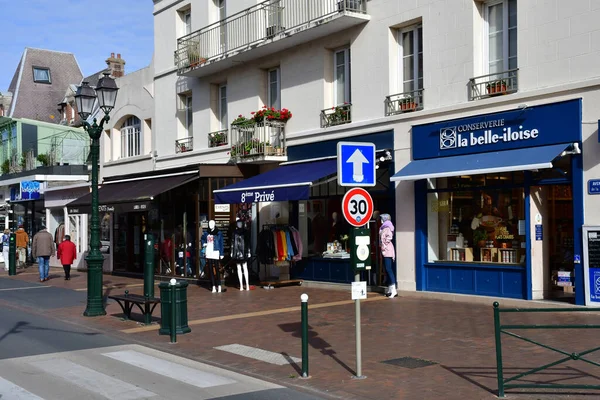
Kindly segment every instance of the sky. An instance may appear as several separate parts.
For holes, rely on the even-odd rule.
[[[126,62],[125,71],[129,73],[148,66],[151,62],[153,50],[153,2],[148,0],[0,0],[0,14],[2,22],[2,38],[0,46],[0,92],[6,91],[15,72],[25,47],[39,48],[74,53],[84,76],[87,76],[106,67],[105,60],[113,53],[119,53]]]

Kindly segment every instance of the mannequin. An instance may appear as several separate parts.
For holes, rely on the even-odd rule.
[[[212,293],[221,292],[222,289],[220,283],[219,275],[219,262],[223,257],[223,235],[216,226],[215,220],[210,220],[208,230],[204,231],[201,239],[202,245],[205,251],[209,273],[212,285]],[[219,283],[217,290],[216,282]]]
[[[395,249],[392,240],[394,236],[395,230],[394,226],[391,221],[391,216],[388,214],[381,214],[380,217],[382,224],[379,231],[380,241],[380,247],[388,280],[388,292],[386,296],[391,299],[398,295],[396,287],[395,275],[393,269],[395,258]]]
[[[244,291],[243,276],[245,276],[246,284],[246,290],[250,290],[249,281],[247,262],[251,257],[250,246],[250,241],[248,237],[246,229],[243,226],[243,222],[237,218],[235,229],[232,236],[231,249],[231,258],[236,261],[237,266],[237,270],[240,286],[240,291]]]
[[[332,242],[340,239],[338,233],[339,233],[339,229],[338,216],[337,212],[333,212],[332,215],[332,224],[330,228],[329,241]]]

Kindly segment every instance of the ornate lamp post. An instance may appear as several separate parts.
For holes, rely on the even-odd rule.
[[[78,89],[75,97],[78,113],[82,120],[84,128],[91,138],[91,144],[92,180],[91,184],[92,192],[91,217],[91,236],[90,251],[86,259],[88,268],[87,283],[87,306],[83,316],[98,316],[107,314],[104,308],[102,285],[102,270],[104,258],[100,250],[100,232],[98,186],[98,171],[100,139],[104,124],[109,121],[109,114],[115,105],[118,89],[115,80],[110,77],[108,72],[104,72],[104,76],[99,81],[95,91],[85,80]],[[96,118],[90,126],[86,119],[91,115],[96,99],[98,100],[100,109],[105,113],[98,125]]]

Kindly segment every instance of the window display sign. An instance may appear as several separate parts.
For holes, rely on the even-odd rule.
[[[412,129],[412,151],[414,160],[430,158],[460,155],[556,144],[577,142],[581,141],[581,99],[528,107],[502,112],[415,126]],[[560,115],[560,120],[554,117]]]
[[[600,226],[583,226],[583,233],[584,265],[585,297],[585,305],[592,305],[597,307],[600,302]]]

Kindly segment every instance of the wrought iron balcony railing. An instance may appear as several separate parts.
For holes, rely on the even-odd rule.
[[[518,92],[518,69],[512,69],[506,71],[482,76],[471,78],[468,85],[469,93],[469,100],[474,100]]]
[[[385,102],[385,115],[387,116],[409,112],[413,111],[422,110],[424,106],[423,100],[423,89],[419,89],[419,90],[386,96]]]
[[[175,141],[176,149],[176,153],[181,153],[191,151],[193,150],[193,137],[187,137],[185,138],[179,139]]]
[[[227,129],[223,130],[212,132],[208,134],[209,144],[209,148],[216,147],[225,146],[229,144],[229,132]]]
[[[180,72],[194,68],[210,60],[223,56],[251,49],[269,40],[281,35],[287,36],[298,32],[309,27],[313,24],[323,23],[329,17],[345,13],[355,13],[366,14],[366,0],[267,0],[185,36],[178,39],[177,48],[175,52],[175,64]]]
[[[278,121],[265,121],[258,123],[241,125],[231,124],[231,147],[230,156],[241,161],[244,159],[250,159],[263,158],[266,156],[286,156],[286,146],[285,123]]]
[[[352,122],[351,113],[352,104],[346,102],[345,104],[338,106],[322,110],[320,116],[321,124],[321,128],[325,128]]]

